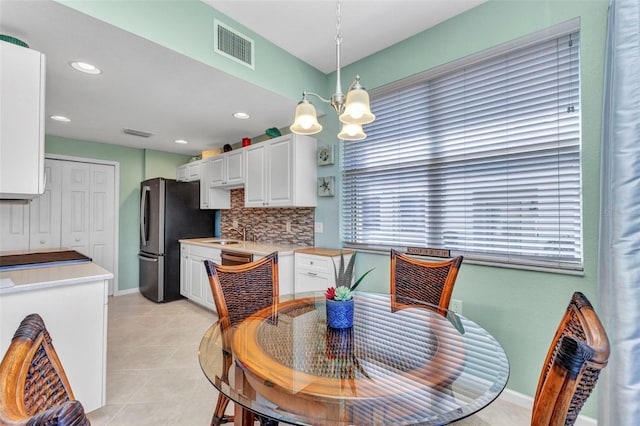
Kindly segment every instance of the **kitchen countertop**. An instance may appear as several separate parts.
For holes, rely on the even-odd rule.
[[[17,269],[0,272],[0,295],[35,290],[44,288],[74,285],[95,281],[109,279],[113,278],[113,274],[103,268],[92,262],[84,262],[82,263],[77,263],[53,266],[34,267],[23,269]]]
[[[181,243],[190,244],[224,250],[248,253],[260,255],[264,256],[276,251],[281,255],[291,255],[296,249],[307,248],[306,246],[292,245],[280,245],[261,242],[243,241],[225,238],[208,237],[210,238],[182,239],[178,241]],[[219,240],[227,241],[231,240],[239,242],[236,244],[232,244],[222,245],[214,242]]]
[[[331,248],[311,247],[295,249],[295,253],[301,253],[313,255],[326,256],[330,257],[339,256],[341,252],[346,255],[352,254],[356,251],[349,249],[335,249]]]

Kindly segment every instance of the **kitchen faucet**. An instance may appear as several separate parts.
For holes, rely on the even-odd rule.
[[[240,224],[236,227],[230,227],[229,230],[232,231],[236,232],[241,236],[242,240],[242,241],[246,241],[246,237],[247,225],[240,225]]]

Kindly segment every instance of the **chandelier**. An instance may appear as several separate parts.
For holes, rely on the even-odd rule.
[[[323,102],[328,103],[332,106],[342,123],[342,129],[337,135],[339,139],[353,141],[367,138],[361,125],[373,122],[375,117],[370,110],[368,93],[360,83],[360,78],[358,74],[348,88],[346,96],[342,93],[340,62],[340,48],[342,40],[340,31],[341,27],[341,18],[340,1],[338,0],[336,11],[337,20],[335,41],[336,45],[336,87],[335,92],[330,99],[326,99],[313,92],[303,92],[302,100],[298,104],[296,108],[294,122],[289,129],[294,133],[304,135],[312,135],[320,132],[322,128],[318,121],[315,106],[309,101],[308,96],[313,95]]]

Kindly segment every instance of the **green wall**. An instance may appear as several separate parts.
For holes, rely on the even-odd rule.
[[[459,275],[453,297],[463,301],[463,313],[489,330],[503,344],[511,362],[511,372],[508,388],[532,396],[549,343],[573,291],[580,290],[597,306],[597,260],[600,144],[604,53],[608,0],[490,0],[484,4],[418,35],[344,68],[342,72],[344,85],[356,74],[362,75],[362,83],[369,89],[415,74],[576,17],[581,18],[581,72],[583,159],[583,184],[584,276],[574,276],[477,265],[465,261]],[[296,100],[303,89],[331,95],[335,86],[335,75],[324,76],[316,70],[275,48],[248,29],[238,25],[239,29],[256,40],[259,53],[255,72],[211,54],[212,22],[214,17],[227,17],[193,0],[156,2],[62,1],[67,5],[263,87]],[[137,174],[121,188],[121,204],[127,215],[138,207],[127,204],[137,200],[135,185],[157,165],[155,159],[147,163],[141,150],[127,158],[121,148],[105,148],[99,150],[100,154],[118,156],[133,168],[126,173]],[[323,222],[324,232],[316,235],[316,245],[332,247],[339,246],[339,194],[332,198],[319,198],[315,220]],[[358,275],[372,266],[377,268],[360,287],[364,290],[388,291],[388,255],[364,253],[359,257]],[[121,269],[132,275],[137,265],[127,263],[123,256],[135,254],[137,243],[136,231],[132,228],[135,218],[121,218],[121,248],[126,240],[130,244],[121,253]],[[319,144],[336,144],[337,118],[330,112],[320,120],[326,129],[318,135]],[[62,149],[64,154],[75,155],[86,149],[73,142],[47,143],[47,151]],[[340,179],[338,160],[335,165],[317,168],[319,176],[333,175]],[[596,418],[596,397],[592,395],[582,413]]]
[[[45,153],[87,158],[118,162],[120,166],[119,197],[119,227],[118,287],[117,291],[121,292],[138,288],[139,269],[137,255],[139,247],[139,216],[140,182],[148,178],[155,177],[175,178],[176,166],[188,162],[189,156],[175,154],[149,150],[134,149],[121,146],[70,139],[55,136],[47,135],[45,141]]]

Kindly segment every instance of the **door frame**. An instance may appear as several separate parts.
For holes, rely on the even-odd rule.
[[[57,160],[101,165],[114,166],[114,212],[114,216],[113,250],[113,272],[113,279],[109,280],[108,291],[108,295],[119,295],[118,279],[119,259],[119,209],[120,203],[119,198],[120,167],[119,162],[113,161],[90,158],[45,153],[45,159]]]

